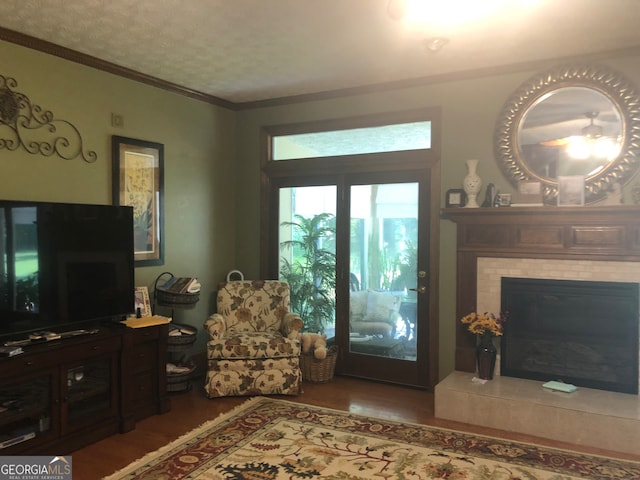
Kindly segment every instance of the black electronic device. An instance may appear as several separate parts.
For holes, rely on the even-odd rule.
[[[67,330],[78,330],[79,325],[124,317],[134,311],[135,298],[133,235],[133,207],[119,206],[0,200],[0,340],[23,338],[36,331],[49,331],[61,334]]]

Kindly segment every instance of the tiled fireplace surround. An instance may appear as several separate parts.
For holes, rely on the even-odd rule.
[[[578,261],[516,258],[478,258],[477,311],[484,312],[501,312],[501,281],[503,277],[560,280],[572,280],[640,283],[640,264],[629,262]],[[500,374],[498,361],[496,372]]]
[[[546,390],[540,385],[544,382],[500,376],[498,364],[494,379],[483,384],[473,381],[474,373],[455,371],[435,387],[435,413],[436,417],[563,441],[628,453],[637,454],[640,443],[640,396],[582,388],[571,394]],[[590,260],[586,259],[527,258],[525,253],[515,258],[483,257],[477,252],[476,261],[477,272],[476,303],[477,311],[500,312],[501,277],[633,282],[640,283],[640,263],[629,261]]]

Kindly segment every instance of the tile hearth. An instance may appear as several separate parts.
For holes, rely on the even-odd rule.
[[[597,447],[625,453],[637,454],[640,443],[640,397],[636,395],[617,393],[600,390],[581,388],[571,394],[550,391],[542,387],[543,382],[500,376],[484,384],[472,383],[473,374],[455,371],[435,386],[435,416],[439,418],[520,433],[592,447]]]

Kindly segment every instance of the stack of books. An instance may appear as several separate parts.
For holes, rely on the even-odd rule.
[[[162,285],[158,287],[158,290],[177,294],[192,293],[199,293],[201,286],[196,277],[172,277]]]

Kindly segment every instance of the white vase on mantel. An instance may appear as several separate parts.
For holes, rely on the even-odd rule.
[[[482,184],[482,180],[477,173],[478,160],[474,159],[465,160],[466,162],[468,172],[463,181],[463,188],[467,197],[465,208],[477,208],[480,206],[477,202],[477,196],[480,192]]]

